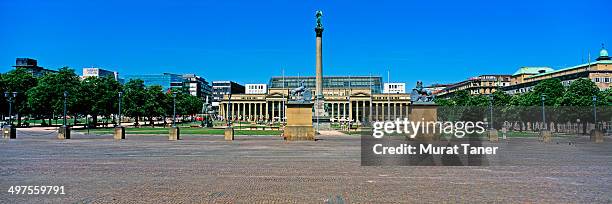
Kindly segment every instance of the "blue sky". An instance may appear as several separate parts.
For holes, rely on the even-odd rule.
[[[558,68],[580,64],[590,50],[593,60],[597,55],[603,43],[612,44],[612,2],[608,0],[578,1],[530,1],[524,0],[504,1],[415,1],[409,0],[353,1],[241,1],[235,0],[203,1],[137,1],[99,0],[86,1],[58,0],[24,0],[20,1],[2,0],[0,4],[0,72],[7,72],[15,62],[15,57],[28,57],[37,59],[42,67],[53,69],[68,65],[80,73],[82,68],[94,66],[119,71],[120,75],[129,74],[150,74],[164,72],[199,74],[210,80],[232,80],[243,83],[267,83],[270,77],[280,75],[283,67],[286,75],[315,75],[315,10],[323,10],[324,42],[324,75],[379,75],[385,77],[388,69],[391,74],[391,81],[413,84],[420,79],[426,84],[456,82],[481,74],[512,74],[519,66],[550,66]]]

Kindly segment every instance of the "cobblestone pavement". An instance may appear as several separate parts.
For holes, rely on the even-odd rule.
[[[110,134],[93,136],[73,134],[73,139],[62,141],[56,139],[54,134],[32,131],[20,130],[16,140],[0,140],[0,203],[91,203],[234,203],[264,202],[269,203],[368,203],[401,202],[416,203],[444,201],[448,202],[555,203],[612,203],[612,144],[609,137],[605,144],[591,144],[586,136],[575,139],[576,145],[569,145],[566,141],[550,144],[538,143],[536,138],[512,139],[508,143],[529,147],[521,150],[507,150],[524,152],[517,159],[532,162],[523,166],[467,167],[360,167],[360,138],[355,136],[326,136],[315,142],[286,142],[276,136],[236,136],[237,140],[230,142],[223,140],[223,136],[206,136],[184,135],[180,141],[167,141],[167,135],[149,136],[128,135],[126,140],[115,142]],[[65,186],[66,195],[11,195],[6,190],[12,185],[50,185]],[[542,159],[559,165],[541,166]],[[568,161],[576,161],[577,165],[563,165]]]

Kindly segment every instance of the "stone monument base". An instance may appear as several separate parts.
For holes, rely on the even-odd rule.
[[[2,132],[3,138],[8,139],[16,139],[16,128],[14,126],[10,125],[7,125],[2,128]]]
[[[548,143],[552,142],[552,132],[547,130],[542,130],[544,131],[540,131],[539,139],[541,142]]]
[[[433,122],[437,121],[437,105],[433,103],[427,102],[413,102],[409,107],[409,121],[423,121],[424,123],[433,121]],[[434,134],[432,130],[430,133],[425,133],[421,132],[417,133],[414,140],[427,142],[430,141],[435,141],[439,140],[439,135]]]
[[[596,143],[603,143],[604,139],[604,135],[602,131],[600,130],[594,130],[591,132],[590,139],[590,140]]]
[[[58,139],[64,140],[62,139],[70,139],[70,127],[68,126],[63,126],[58,129],[58,137],[57,135]]]
[[[180,140],[180,132],[179,127],[171,127],[170,129],[169,136],[169,140],[173,141],[176,140]]]
[[[121,126],[118,126],[114,128],[114,139],[116,140],[120,140],[125,139],[125,127]]]
[[[314,141],[315,139],[315,131],[312,125],[310,126],[286,126],[284,130],[284,135],[286,140],[309,140]]]
[[[290,101],[286,104],[287,106],[287,124],[284,129],[283,135],[286,140],[308,140],[315,141],[315,131],[313,127],[312,117],[313,113],[313,103],[305,102],[294,102]]]
[[[494,129],[490,129],[488,132],[488,137],[490,142],[497,142],[499,141],[498,132],[498,131]]]
[[[227,127],[226,129],[225,127],[224,136],[225,140],[229,141],[233,141],[234,139],[234,129],[231,127]]]

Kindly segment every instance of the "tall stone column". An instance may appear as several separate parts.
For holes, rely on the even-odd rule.
[[[328,115],[326,111],[324,105],[323,84],[322,75],[323,77],[322,64],[322,34],[324,29],[322,25],[322,12],[317,10],[316,15],[317,23],[315,28],[316,38],[316,63],[315,68],[316,66],[315,90],[315,105],[314,103],[315,109],[315,117],[327,117]]]
[[[316,91],[316,95],[319,99],[323,97],[323,93],[322,91],[323,87],[322,82],[322,73],[323,75],[322,66],[322,39],[323,27],[317,27],[315,28],[316,36]]]

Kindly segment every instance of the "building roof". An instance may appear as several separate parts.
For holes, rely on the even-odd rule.
[[[541,74],[540,71],[544,71],[546,73],[552,72],[555,70],[549,67],[521,67],[511,76],[513,76],[525,74]]]
[[[532,78],[555,73],[566,71],[583,67],[591,65],[602,64],[612,64],[612,60],[603,60],[599,61],[596,61],[589,63],[582,64],[574,66],[556,70],[548,72],[542,73],[527,77],[525,78]]]

